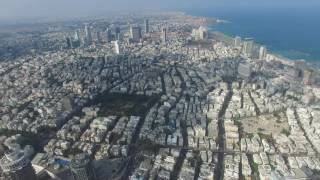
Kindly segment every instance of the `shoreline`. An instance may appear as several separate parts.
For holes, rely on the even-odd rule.
[[[265,61],[270,61],[276,60],[274,61],[279,61],[284,64],[289,65],[291,65],[292,66],[294,62],[295,61],[299,61],[297,60],[292,60],[277,54],[272,53],[268,53],[268,55],[272,56],[273,58],[272,60],[270,59]],[[229,38],[231,40],[235,39],[231,36],[224,33],[220,31],[216,31],[210,30],[208,31],[212,33],[217,33],[225,37],[225,38]],[[255,43],[257,45],[261,45],[256,43]]]
[[[290,59],[279,54],[274,53],[270,52],[268,52],[268,55],[272,56],[275,58],[272,60],[280,61],[285,64],[292,65],[293,65],[294,61],[298,61],[300,60],[296,60]],[[219,34],[231,40],[232,40],[234,39],[235,38],[225,33],[220,31],[216,31],[209,28],[208,27],[208,31],[211,33]],[[259,45],[259,46],[262,44],[255,43],[255,45]],[[307,63],[309,62],[305,60],[302,61],[305,61]],[[269,61],[273,61],[271,60],[266,60]]]
[[[270,48],[268,50],[268,54],[274,57],[276,61],[277,60],[278,60],[287,64],[291,64],[295,62],[296,61],[304,61],[307,65],[312,66],[318,69],[320,69],[320,59],[317,60],[315,59],[295,58],[289,57],[285,55],[278,52],[276,52]],[[225,36],[225,37],[232,38],[232,39],[236,36],[241,36],[239,37],[246,38],[239,35],[231,35],[218,29],[216,30],[215,31],[214,26],[221,25],[225,24],[232,23],[232,22],[228,20],[222,19],[218,17],[201,16],[195,15],[191,13],[186,13],[188,14],[195,17],[201,17],[207,19],[211,19],[213,18],[217,20],[215,23],[210,23],[206,24],[206,28],[207,28],[209,32],[218,32]],[[261,45],[269,47],[274,47],[267,44],[263,44],[258,42],[255,42],[256,45],[261,46]],[[280,51],[287,51],[287,54],[290,54],[290,52],[288,52],[292,50],[277,50]]]

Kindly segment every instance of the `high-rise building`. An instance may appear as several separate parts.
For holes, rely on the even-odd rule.
[[[73,48],[73,46],[72,41],[70,37],[68,37],[66,38],[67,48],[69,48],[69,49]]]
[[[85,26],[85,40],[87,45],[93,44],[92,43],[92,39],[91,28],[87,26]]]
[[[306,65],[305,61],[301,60],[302,61],[296,60],[298,61],[294,61],[293,72],[294,70],[294,78],[297,80],[302,80],[303,78],[304,70],[306,69]]]
[[[236,47],[240,47],[241,45],[241,40],[242,42],[241,37],[237,36],[234,38],[234,46]]]
[[[239,77],[246,79],[250,77],[252,72],[252,66],[251,68],[250,64],[248,64],[240,63],[238,67],[238,73]]]
[[[72,46],[76,48],[76,47],[80,47],[81,43],[79,33],[80,32],[76,30],[73,38],[72,45]]]
[[[114,41],[114,45],[115,51],[116,54],[120,54],[120,49],[119,42],[118,41]]]
[[[192,37],[196,40],[201,40],[206,39],[208,35],[207,30],[207,29],[201,26],[197,29],[193,29],[192,33]]]
[[[74,40],[76,41],[80,41],[79,31],[77,30],[76,29],[74,36]]]
[[[199,38],[202,40],[207,38],[208,32],[207,34],[207,29],[202,26],[201,26],[198,31],[199,35]]]
[[[162,42],[165,43],[167,42],[167,30],[164,26],[162,29],[161,38]]]
[[[98,43],[102,43],[103,41],[101,35],[101,34],[98,30],[97,35],[97,37]]]
[[[259,59],[261,60],[266,59],[267,54],[267,50],[265,46],[261,46],[259,52]]]
[[[131,40],[135,42],[139,42],[142,36],[141,32],[141,28],[138,26],[132,27],[134,26],[130,26],[130,36]]]
[[[84,153],[80,153],[82,154],[77,154],[71,162],[70,165],[71,170],[73,174],[75,180],[94,180],[96,179],[95,174],[90,157],[86,154]]]
[[[149,20],[147,18],[145,21],[145,33],[148,34],[149,32]]]
[[[15,150],[11,150],[5,154],[3,158],[0,161],[0,166],[3,172],[3,176],[4,176],[6,180],[36,180],[37,178],[35,172],[35,171],[32,166],[30,161],[23,151],[19,149],[13,149]]]
[[[303,79],[303,83],[306,85],[312,85],[314,82],[314,71],[311,69],[306,69],[305,71],[304,69]]]
[[[106,40],[108,43],[112,41],[112,32],[110,28],[107,28],[106,31]]]
[[[244,42],[244,48],[243,50],[245,55],[248,55],[246,56],[251,57],[253,54],[254,46],[254,42],[252,38],[246,38]]]
[[[115,32],[116,34],[120,34],[120,31],[121,33],[120,27],[115,27]]]
[[[120,27],[116,27],[115,30],[115,39],[118,41],[120,41],[120,34],[121,32]]]

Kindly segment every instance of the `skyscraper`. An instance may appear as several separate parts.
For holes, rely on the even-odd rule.
[[[246,79],[250,77],[252,72],[252,66],[251,68],[250,64],[248,64],[240,63],[238,67],[238,73],[239,77]]]
[[[16,150],[12,150],[8,151],[0,161],[0,165],[3,172],[3,174],[6,180],[36,180],[37,178],[34,170],[31,164],[29,159],[28,159],[23,151],[19,149],[14,149]]]
[[[116,27],[115,29],[115,33],[118,34],[120,34],[121,30],[120,31],[120,27]]]
[[[167,42],[167,30],[164,26],[162,29],[161,38],[162,42],[165,43]]]
[[[74,36],[74,40],[76,41],[80,41],[79,31],[77,30],[76,29]]]
[[[244,42],[244,48],[243,50],[245,55],[248,55],[246,56],[251,57],[253,53],[254,46],[254,42],[252,38],[246,38]]]
[[[98,43],[102,43],[102,39],[101,34],[98,30],[97,35],[97,37]]]
[[[115,51],[116,54],[120,54],[120,49],[119,42],[118,41],[114,41],[114,45]]]
[[[236,36],[234,40],[234,46],[236,47],[240,47],[241,45],[241,37],[237,36]]]
[[[147,18],[145,21],[145,33],[148,34],[149,32],[149,20]]]
[[[92,36],[90,27],[86,26],[85,27],[85,36],[86,44],[88,45],[92,44]]]
[[[120,36],[121,30],[120,32],[120,27],[116,27],[115,30],[115,39],[118,41],[120,41]]]
[[[314,82],[314,74],[313,70],[309,69],[306,69],[304,72],[304,74],[303,81],[305,85],[312,85]]]
[[[193,29],[192,34],[192,38],[193,36],[194,40],[202,40],[207,38],[208,32],[207,34],[207,29],[201,26],[197,29]]]
[[[92,163],[89,156],[87,154],[83,153],[79,154],[77,154],[71,162],[70,167],[73,174],[75,180],[95,180],[95,174],[94,170],[92,166]]]
[[[141,32],[141,28],[138,26],[132,27],[134,26],[130,26],[130,39],[131,37],[132,41],[137,42],[139,42],[142,36]]]
[[[108,43],[112,41],[112,33],[110,28],[107,28],[106,31],[106,40]]]
[[[73,46],[72,41],[70,37],[68,37],[66,38],[67,48],[71,49],[69,48],[73,48]]]
[[[202,26],[200,26],[198,30],[199,35],[199,39],[201,39],[202,40],[207,38],[208,33],[206,28]]]
[[[267,54],[267,50],[265,46],[261,46],[259,52],[259,59],[262,60],[266,58]]]
[[[80,47],[81,43],[79,33],[78,29],[77,31],[76,29],[72,43],[72,46],[76,48],[76,47]]]

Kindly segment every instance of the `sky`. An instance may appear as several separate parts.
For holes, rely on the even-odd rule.
[[[152,11],[192,10],[193,9],[197,10],[206,9],[220,9],[228,10],[241,9],[252,10],[250,9],[268,8],[271,10],[274,8],[282,8],[286,9],[295,8],[302,8],[307,9],[313,7],[320,7],[320,0],[0,0],[0,20],[18,20],[32,18],[78,17],[91,16],[91,15],[106,14],[109,12],[119,12]]]

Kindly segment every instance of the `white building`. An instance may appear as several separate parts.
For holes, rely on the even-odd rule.
[[[241,38],[242,37],[236,36],[234,39],[234,46],[236,47],[240,47],[242,42],[240,41],[242,41]]]
[[[259,52],[259,59],[261,60],[266,59],[267,55],[267,50],[265,46],[261,46]]]
[[[120,48],[119,42],[118,41],[114,41],[114,45],[115,51],[116,54],[120,54],[121,53]]]

